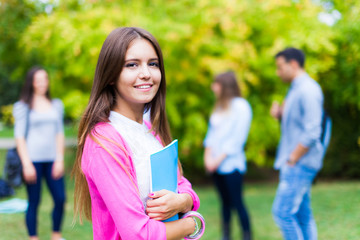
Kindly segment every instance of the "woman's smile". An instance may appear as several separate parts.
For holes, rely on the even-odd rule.
[[[153,85],[154,84],[140,84],[133,87],[135,88],[142,91],[150,91]]]
[[[145,104],[151,102],[158,90],[161,82],[161,72],[159,66],[159,60],[154,48],[149,41],[142,39],[135,39],[130,45],[126,53],[125,59],[125,63],[116,84],[117,94],[117,103],[118,105],[117,109],[127,106],[126,109],[132,109],[145,106]]]

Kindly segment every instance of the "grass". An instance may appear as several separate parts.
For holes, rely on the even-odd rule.
[[[359,202],[360,192],[360,182],[323,182],[319,181],[312,189],[312,204],[318,228],[318,239],[337,240],[354,240],[359,239],[360,233],[360,206]],[[245,183],[245,200],[250,214],[254,235],[254,240],[278,240],[282,239],[279,231],[272,219],[271,212],[271,207],[276,188],[276,183]],[[219,201],[217,195],[213,187],[209,186],[194,186],[201,200],[201,206],[199,210],[205,217],[207,226],[206,231],[202,239],[207,240],[220,239],[221,233],[220,234]],[[65,218],[63,224],[63,236],[68,240],[83,240],[92,239],[92,228],[90,223],[86,222],[82,225],[76,224],[73,228],[72,224],[73,212],[73,195],[74,189],[72,180],[67,177],[66,182],[67,188],[67,201]],[[27,239],[27,236],[23,213],[17,214],[0,214],[0,239],[5,240],[18,240]],[[49,193],[46,187],[43,187],[42,200],[39,211],[39,236],[43,239],[50,239],[51,219],[50,214],[52,207],[52,201]],[[239,224],[235,216],[232,223],[234,230],[232,234],[234,239],[240,239],[240,235]],[[67,169],[71,169],[71,162],[74,156],[74,150],[69,148],[66,152],[66,165]],[[25,187],[18,188],[14,197],[26,199]],[[4,151],[0,151],[0,166],[3,166]]]
[[[360,207],[359,203],[360,191],[360,182],[323,182],[319,181],[312,189],[312,205],[318,229],[318,239],[337,240],[355,240],[359,239],[360,233]],[[276,189],[276,183],[263,183],[259,184],[246,184],[245,193],[245,199],[250,215],[255,240],[278,240],[282,239],[280,232],[274,222],[271,215],[271,208]],[[201,200],[201,207],[200,211],[206,219],[207,223],[207,230],[202,239],[221,239],[220,231],[219,204],[217,196],[212,187],[198,188],[197,192]],[[241,239],[237,217],[233,217],[232,221],[234,230],[232,235],[234,239]]]

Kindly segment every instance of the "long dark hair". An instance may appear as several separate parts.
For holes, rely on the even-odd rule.
[[[159,65],[161,73],[161,82],[158,91],[152,101],[145,105],[145,110],[151,109],[150,117],[152,125],[152,131],[159,135],[164,145],[170,144],[171,140],[170,131],[165,111],[166,82],[163,57],[160,47],[156,39],[150,33],[143,29],[134,27],[124,27],[113,30],[108,36],[104,42],[98,58],[92,89],[88,105],[83,115],[79,125],[77,154],[72,174],[75,178],[74,210],[75,216],[79,215],[81,222],[83,213],[87,219],[91,220],[91,201],[88,187],[86,179],[81,169],[81,160],[86,137],[89,136],[96,140],[92,133],[95,125],[100,122],[109,122],[109,114],[116,104],[116,97],[114,86],[123,68],[127,50],[132,41],[136,39],[144,39],[150,42],[155,50],[159,60]]]
[[[221,90],[219,98],[217,100],[215,108],[219,107],[223,109],[227,108],[231,99],[235,97],[241,97],[241,92],[236,79],[234,72],[230,71],[216,75],[216,76],[214,80],[215,83],[219,83],[221,86]]]
[[[32,108],[32,104],[34,93],[34,88],[33,84],[34,80],[34,76],[37,72],[42,70],[45,71],[47,71],[42,67],[38,66],[34,66],[27,72],[26,76],[25,83],[24,83],[20,97],[20,101],[22,101],[27,104],[30,108]],[[46,93],[46,96],[50,101],[51,99],[49,91],[49,87]]]

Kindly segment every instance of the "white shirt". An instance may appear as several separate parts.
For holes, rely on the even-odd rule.
[[[149,130],[145,123],[141,124],[126,117],[116,112],[111,111],[109,117],[110,123],[119,133],[129,146],[132,153],[132,158],[135,168],[137,180],[138,185],[141,199],[145,209],[146,207],[146,202],[149,194],[151,190],[151,182],[150,175],[151,177],[150,155],[164,148],[155,137]]]
[[[230,174],[236,170],[242,173],[246,172],[246,158],[244,148],[250,128],[252,116],[252,112],[251,107],[245,98],[235,97],[231,101],[228,109],[221,112],[214,112],[210,119],[208,131],[203,146],[211,148],[212,157],[216,158],[222,154],[226,154],[226,158],[222,162],[217,170],[217,173],[222,174]]]

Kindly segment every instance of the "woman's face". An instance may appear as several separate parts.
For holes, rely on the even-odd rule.
[[[161,81],[161,72],[159,66],[159,59],[151,43],[143,39],[135,39],[130,44],[126,53],[124,66],[116,83],[117,94],[116,99],[118,105],[132,107],[144,107],[145,104],[150,102],[155,96],[159,88]]]
[[[39,70],[34,74],[33,85],[34,90],[34,94],[39,95],[46,95],[49,85],[49,81],[48,76],[45,70]]]
[[[211,88],[216,98],[220,98],[221,92],[221,84],[217,82],[213,82],[211,86]]]

